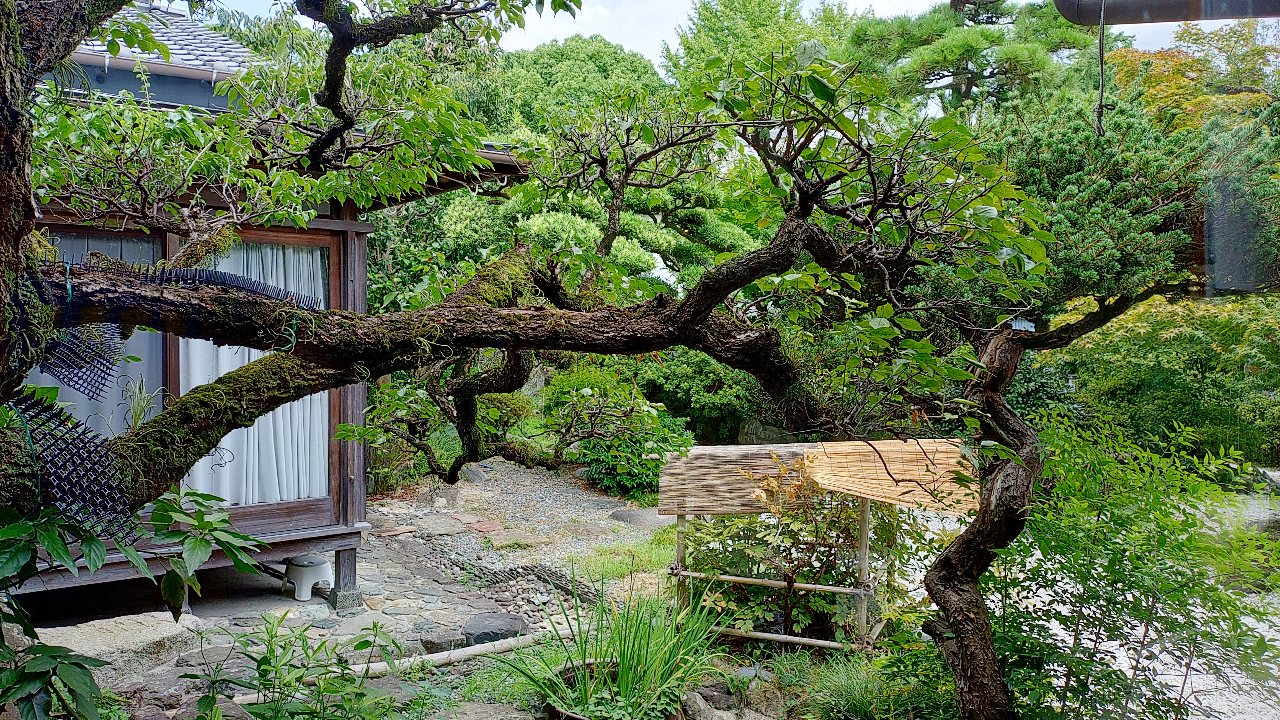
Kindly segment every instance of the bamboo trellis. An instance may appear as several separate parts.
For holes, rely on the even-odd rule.
[[[671,572],[677,579],[677,591],[681,603],[687,603],[689,578],[731,583],[856,595],[858,633],[865,642],[868,638],[868,601],[874,589],[870,574],[870,508],[873,501],[964,516],[977,508],[978,494],[971,479],[974,472],[959,443],[948,440],[890,440],[819,443],[694,447],[686,457],[671,457],[660,477],[658,514],[677,516],[676,557]],[[858,587],[816,586],[772,580],[691,572],[686,567],[685,533],[688,515],[764,514],[770,510],[761,500],[761,477],[776,476],[783,484],[809,478],[825,491],[859,498]],[[722,634],[830,648],[843,648],[842,643],[785,635],[719,628]],[[798,471],[780,474],[780,467],[792,468]]]

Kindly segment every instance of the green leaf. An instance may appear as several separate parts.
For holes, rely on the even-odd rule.
[[[105,546],[99,539],[92,537],[87,537],[81,540],[80,549],[90,573],[95,572],[101,568],[105,562],[106,556],[106,550]]]
[[[213,552],[213,545],[207,538],[189,535],[182,541],[183,553],[183,561],[189,573],[193,572],[207,562]]]
[[[0,546],[0,578],[10,578],[18,575],[22,568],[30,562],[33,556],[31,547],[24,543],[16,543],[6,546]]]
[[[59,528],[51,525],[42,525],[37,527],[36,531],[39,544],[54,560],[67,569],[74,575],[78,575],[78,569],[77,564],[66,543]]]
[[[811,91],[817,99],[828,104],[833,103],[836,99],[836,90],[823,78],[817,75],[811,74],[807,76],[807,82]]]
[[[898,318],[897,321],[898,325],[904,330],[915,332],[922,332],[924,329],[922,325],[916,320],[909,318]]]
[[[175,621],[180,620],[187,593],[187,581],[178,571],[171,569],[163,576],[160,584],[162,597],[167,607],[170,611]]]
[[[27,695],[19,700],[17,704],[21,720],[49,720],[52,706],[52,697],[50,692],[43,688],[33,694]]]
[[[33,528],[28,522],[17,522],[0,529],[0,541],[29,536],[33,532]]]

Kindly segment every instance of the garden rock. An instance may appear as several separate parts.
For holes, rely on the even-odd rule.
[[[428,654],[450,651],[464,646],[466,640],[457,628],[448,628],[441,626],[433,626],[421,631],[420,642],[424,650]]]
[[[522,548],[529,548],[544,544],[546,540],[526,531],[517,529],[501,529],[490,532],[488,536],[490,546],[496,550]]]
[[[0,623],[0,631],[5,645],[14,650],[22,650],[29,646],[32,642],[18,625],[7,623]]]
[[[462,628],[462,632],[466,646],[470,646],[507,639],[527,633],[528,629],[527,622],[521,616],[511,613],[482,613],[471,618]]]
[[[720,710],[731,710],[735,708],[736,702],[733,694],[726,683],[721,682],[702,687],[697,690],[697,694],[706,700],[711,707]]]
[[[78,625],[45,629],[41,631],[43,641],[51,645],[68,647],[77,653],[105,660],[112,664],[95,670],[94,675],[102,685],[120,685],[134,679],[139,674],[165,664],[197,646],[199,641],[196,631],[204,628],[201,619],[186,614],[176,623],[168,612],[156,612],[92,621]]]
[[[654,531],[675,523],[675,517],[658,515],[657,508],[624,508],[612,512],[609,517],[613,519],[641,529]]]
[[[461,473],[466,479],[472,482],[481,483],[485,481],[487,477],[485,471],[481,465],[476,463],[471,463],[464,466]]]
[[[418,536],[431,537],[459,534],[466,531],[466,526],[451,516],[443,513],[431,513],[422,515],[417,521]]]
[[[738,720],[738,716],[733,712],[715,708],[700,694],[696,692],[686,692],[684,699],[684,708],[690,720]]]
[[[735,669],[733,674],[737,679],[747,681],[760,680],[766,682],[774,682],[774,675],[767,670],[757,667],[744,667]]]

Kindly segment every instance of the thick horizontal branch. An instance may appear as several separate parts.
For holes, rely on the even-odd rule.
[[[1043,350],[1063,348],[1087,334],[1099,329],[1137,305],[1159,295],[1182,295],[1190,290],[1188,283],[1179,284],[1162,284],[1154,286],[1134,295],[1124,296],[1109,300],[1102,299],[1098,300],[1098,308],[1088,313],[1080,319],[1053,329],[1020,339],[1019,344],[1027,350]]]
[[[133,430],[118,436],[110,442],[116,457],[140,480],[134,487],[133,506],[141,507],[172,487],[201,459],[212,452],[230,431],[252,426],[258,418],[294,400],[333,388],[342,387],[365,379],[364,370],[354,366],[339,370],[316,366],[287,354],[277,353],[259,359],[184,394],[156,417]]]

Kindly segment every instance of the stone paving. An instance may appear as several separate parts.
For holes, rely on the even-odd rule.
[[[191,613],[180,625],[157,615],[133,616],[45,630],[48,639],[91,654],[110,655],[118,664],[99,673],[101,681],[132,700],[135,720],[157,720],[174,716],[199,693],[198,685],[179,676],[201,668],[213,645],[229,643],[228,633],[243,633],[260,625],[263,614],[284,616],[287,627],[309,627],[307,634],[316,639],[345,640],[376,624],[401,643],[406,654],[433,653],[548,628],[548,616],[557,613],[561,602],[570,602],[576,585],[566,574],[573,557],[588,553],[593,546],[643,538],[665,522],[651,510],[640,510],[588,488],[574,478],[493,460],[472,467],[458,487],[428,489],[411,498],[399,497],[370,501],[368,515],[372,527],[358,553],[357,575],[364,606],[341,611],[332,610],[318,592],[311,602],[298,602],[281,592],[280,581],[269,576],[250,577],[227,570],[210,571],[203,598],[192,598]],[[510,709],[476,707],[471,711],[506,717]],[[146,624],[146,642],[135,632],[118,630]],[[593,588],[577,585],[579,595],[591,596]],[[200,648],[199,631],[205,632],[205,647]]]

